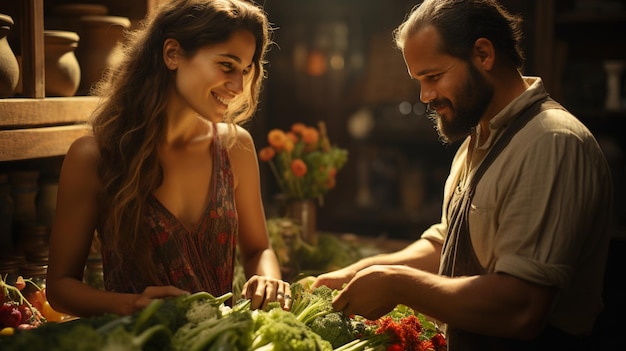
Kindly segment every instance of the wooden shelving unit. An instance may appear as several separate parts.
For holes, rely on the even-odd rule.
[[[98,98],[93,97],[73,97],[69,98],[47,98],[43,99],[25,98],[4,99],[0,100],[0,161],[10,161],[64,155],[71,143],[77,138],[87,133],[88,129],[85,123],[87,118],[97,105]]]
[[[64,155],[72,142],[80,136],[85,134],[88,130],[85,123],[97,104],[98,98],[91,97],[45,98],[45,89],[43,35],[44,25],[43,0],[20,0],[20,27],[14,30],[20,30],[21,38],[23,97],[17,98],[0,99],[0,162],[9,161],[40,158]]]
[[[22,63],[21,68],[22,92],[20,97],[0,99],[0,171],[2,171],[2,163],[8,161],[36,159],[64,155],[72,142],[89,131],[86,123],[98,102],[98,98],[91,96],[59,97],[45,97],[44,24],[44,12],[54,6],[63,3],[64,0],[40,0],[18,0],[13,3],[4,3],[0,5],[0,12],[7,7],[12,10],[19,9],[13,16],[17,14],[16,25],[13,30],[19,33]],[[166,0],[125,1],[121,0],[102,0],[101,3],[107,6],[113,15],[128,16],[133,23],[137,23],[153,8]]]

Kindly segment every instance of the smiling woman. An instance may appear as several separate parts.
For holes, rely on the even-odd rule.
[[[174,87],[178,94],[174,95],[175,98],[181,97],[185,99],[184,104],[188,104],[201,115],[215,122],[221,122],[230,104],[236,102],[239,95],[244,92],[245,85],[250,83],[249,73],[253,70],[252,62],[255,52],[255,38],[252,33],[246,30],[235,31],[225,42],[203,47],[192,53],[187,53],[177,40],[172,38],[166,39],[164,43],[164,57],[167,68],[176,72],[176,83]]]
[[[52,231],[47,281],[48,298],[56,310],[79,316],[112,313],[126,315],[145,307],[154,299],[202,291],[218,296],[231,291],[237,252],[247,280],[241,295],[250,299],[254,309],[276,300],[287,308],[289,303],[277,292],[289,290],[289,284],[282,280],[276,257],[269,243],[260,193],[258,163],[251,135],[237,124],[249,119],[255,112],[264,71],[264,59],[270,40],[270,29],[264,10],[246,0],[173,0],[157,8],[138,30],[129,33],[118,65],[110,68],[94,91],[103,99],[91,123],[93,133],[74,142],[66,155],[60,176],[56,217]],[[95,231],[101,243],[105,291],[98,290],[83,283],[83,268]]]

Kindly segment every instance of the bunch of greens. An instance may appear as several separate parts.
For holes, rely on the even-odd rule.
[[[232,299],[232,292],[217,297],[205,292],[161,300],[154,300],[149,306],[135,314],[127,316],[106,315],[80,319],[62,323],[46,323],[32,330],[17,330],[13,336],[0,336],[0,348],[4,351],[21,351],[25,349],[60,351],[183,351],[372,351],[385,350],[391,347],[395,350],[431,349],[437,351],[445,351],[445,339],[435,326],[409,308],[400,305],[386,316],[375,321],[370,321],[358,316],[347,317],[332,308],[332,299],[338,292],[324,286],[312,289],[298,282],[291,284],[292,305],[290,311],[282,309],[278,302],[271,302],[265,310],[250,310],[250,300],[244,299],[237,301],[232,307],[224,304]]]
[[[305,275],[314,275],[346,266],[355,262],[363,256],[358,245],[352,244],[346,241],[341,240],[335,235],[324,233],[318,233],[318,239],[315,245],[310,244],[302,239],[300,226],[294,223],[292,219],[275,217],[267,219],[267,225],[268,233],[272,247],[275,251],[281,267],[289,267],[295,272]]]
[[[36,328],[28,330],[16,330],[14,335],[0,337],[0,349],[8,351],[22,351],[26,349],[58,351],[111,351],[172,350],[177,331],[189,322],[189,318],[209,318],[213,316],[221,316],[221,309],[227,309],[222,303],[232,296],[232,292],[216,298],[205,292],[175,298],[160,300],[153,300],[149,306],[130,316],[120,316],[109,314],[94,317],[78,319],[62,323],[46,323]]]

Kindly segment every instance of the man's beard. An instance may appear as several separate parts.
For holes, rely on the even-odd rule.
[[[428,103],[427,117],[436,124],[436,128],[441,140],[446,144],[451,144],[464,138],[474,131],[485,111],[494,94],[494,89],[470,62],[468,68],[469,77],[461,91],[456,94],[456,106],[453,106],[450,100],[446,98],[437,99]],[[448,119],[445,119],[437,113],[435,109],[439,107],[448,107],[451,114]]]

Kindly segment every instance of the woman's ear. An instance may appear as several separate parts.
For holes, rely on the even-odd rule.
[[[491,41],[485,38],[480,38],[475,41],[474,47],[474,56],[476,60],[476,64],[482,67],[485,71],[489,71],[493,68],[495,61],[495,50]]]
[[[178,60],[180,45],[178,41],[171,38],[165,40],[163,47],[163,57],[166,67],[172,71],[178,69]]]

